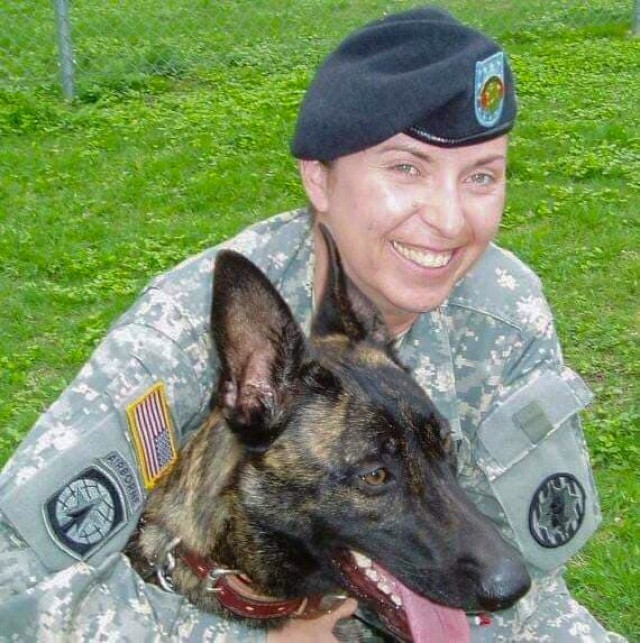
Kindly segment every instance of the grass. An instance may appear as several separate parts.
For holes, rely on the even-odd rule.
[[[0,47],[12,52],[0,81],[0,389],[0,464],[6,461],[41,411],[56,398],[117,315],[126,309],[149,278],[202,248],[228,237],[252,221],[304,202],[287,146],[297,107],[312,71],[325,52],[352,27],[387,10],[408,6],[408,2],[303,0],[272,2],[194,2],[187,12],[185,3],[167,0],[155,24],[150,0],[130,4],[132,19],[124,20],[126,3],[73,3],[79,65],[78,100],[70,106],[59,100],[48,4],[16,2],[0,13],[0,21],[31,23],[28,30],[0,29]],[[498,35],[508,48],[519,80],[521,118],[512,140],[509,203],[499,241],[516,252],[541,275],[556,316],[568,363],[586,378],[598,397],[585,415],[585,427],[606,517],[602,529],[569,568],[568,577],[573,593],[608,626],[640,641],[640,515],[640,446],[640,292],[640,236],[638,210],[640,187],[640,40],[627,37],[631,9],[626,1],[569,3],[554,0],[527,3],[527,17],[516,2],[490,3],[479,15],[475,1],[449,2],[460,14]],[[149,41],[147,30],[165,28]]]

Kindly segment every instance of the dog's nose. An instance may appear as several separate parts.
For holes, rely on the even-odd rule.
[[[477,599],[482,608],[491,611],[501,610],[512,605],[529,590],[531,583],[530,577],[525,567],[520,561],[509,558],[502,558],[493,565],[491,572],[481,579],[477,591]]]

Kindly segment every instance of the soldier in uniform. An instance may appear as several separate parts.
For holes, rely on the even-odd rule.
[[[323,286],[327,258],[316,228],[321,221],[332,231],[351,279],[377,304],[396,339],[399,356],[451,424],[458,448],[460,480],[472,499],[523,554],[533,580],[531,591],[512,608],[487,618],[467,616],[472,641],[624,641],[606,630],[569,595],[562,576],[564,563],[583,546],[600,521],[598,501],[578,415],[592,397],[582,380],[564,365],[552,317],[537,277],[513,255],[493,243],[504,205],[508,135],[517,117],[514,84],[506,55],[494,42],[441,10],[423,8],[385,17],[353,33],[324,62],[304,99],[292,145],[311,206],[257,223],[221,246],[239,250],[257,264],[277,287],[307,331],[315,298]],[[197,610],[182,598],[139,579],[121,552],[136,524],[147,492],[175,461],[186,436],[205,419],[218,365],[208,333],[212,270],[219,248],[211,248],[152,281],[114,326],[72,383],[38,421],[3,471],[0,489],[0,640],[78,639],[264,641],[266,634]],[[269,641],[330,640],[334,621],[353,612],[355,601],[349,600],[335,611],[314,621],[295,621],[268,636]]]

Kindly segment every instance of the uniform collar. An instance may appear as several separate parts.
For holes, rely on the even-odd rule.
[[[396,349],[401,363],[408,367],[416,380],[429,396],[440,412],[449,421],[454,439],[459,440],[463,437],[458,412],[458,401],[454,368],[445,313],[442,307],[433,310],[421,314],[401,339]]]
[[[410,329],[399,338],[397,350],[402,363],[409,368],[419,384],[428,394],[438,409],[449,422],[455,439],[460,439],[462,435],[458,411],[456,385],[454,370],[444,307],[420,315]],[[294,315],[306,334],[309,336],[313,311],[313,276],[315,264],[312,218],[308,213],[306,228],[294,256],[283,273],[277,287],[291,308]]]

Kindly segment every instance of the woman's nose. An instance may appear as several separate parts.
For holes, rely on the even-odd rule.
[[[438,189],[430,194],[419,207],[419,212],[422,219],[442,237],[449,239],[455,239],[462,233],[465,228],[467,223],[462,202],[456,189]]]

